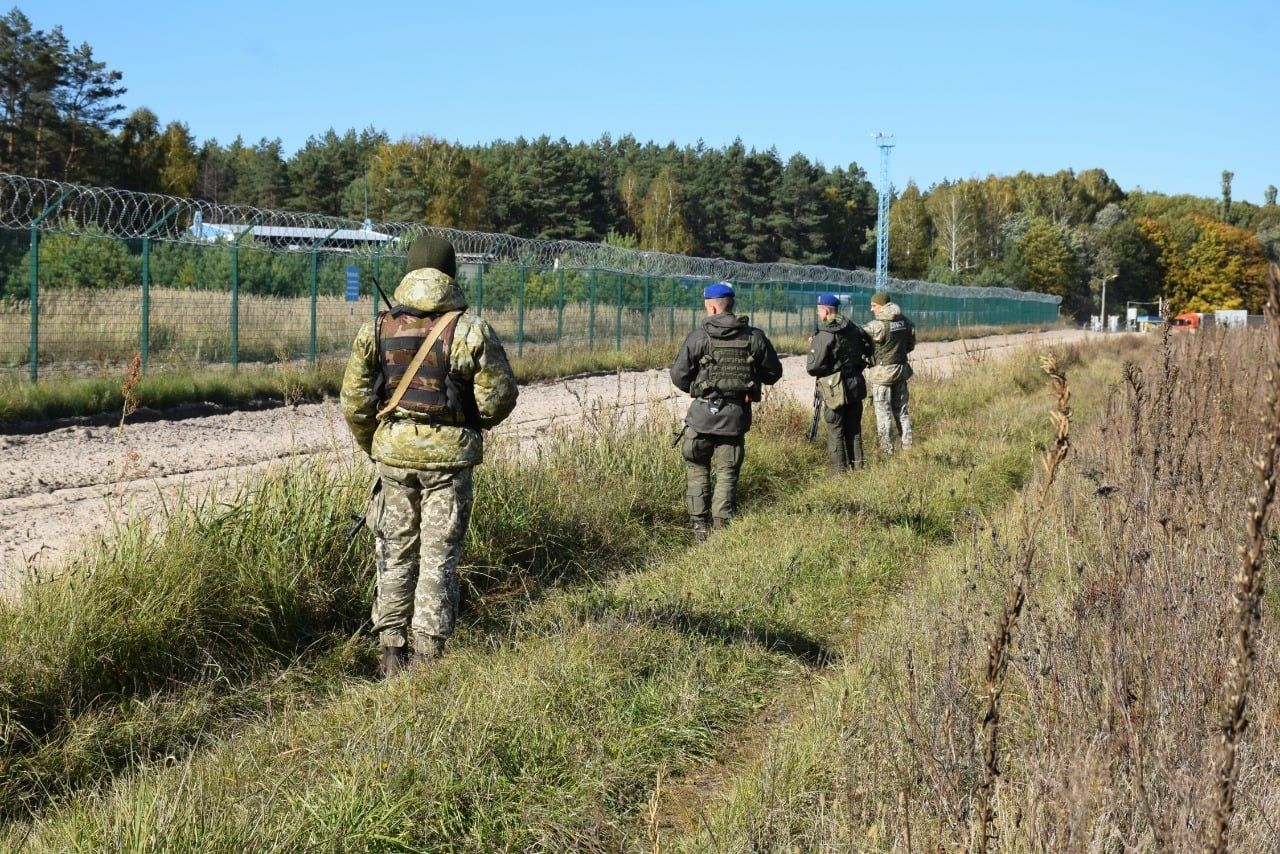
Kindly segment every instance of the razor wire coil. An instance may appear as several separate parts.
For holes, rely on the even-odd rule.
[[[427,233],[449,239],[459,256],[486,265],[515,265],[538,269],[602,270],[627,275],[731,281],[737,283],[793,283],[811,287],[823,285],[875,288],[875,274],[871,271],[782,263],[753,263],[680,255],[572,240],[544,240],[407,222],[362,222],[330,215],[223,204],[181,197],[92,186],[0,173],[0,228],[116,238],[126,240],[142,238],[199,245],[250,238],[255,247],[284,253],[317,250],[388,258],[405,256],[414,238]],[[970,299],[995,298],[1061,304],[1060,296],[1000,287],[968,287],[890,278],[889,291]]]

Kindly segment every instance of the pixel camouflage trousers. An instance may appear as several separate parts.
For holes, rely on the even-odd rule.
[[[457,570],[472,507],[472,477],[470,468],[451,471],[421,471],[378,464],[381,488],[370,511],[375,535],[377,582],[372,611],[373,631],[378,633],[381,646],[404,646],[411,632],[415,649],[425,649],[431,638],[447,639],[453,629],[459,598]]]
[[[909,403],[908,381],[904,379],[889,385],[872,385],[873,404],[880,447],[887,455],[894,452],[893,430],[895,423],[901,436],[902,448],[910,447],[913,439]]]
[[[726,521],[736,516],[736,489],[740,470],[744,457],[744,438],[740,436],[726,436],[692,433],[683,440],[681,452],[685,462],[687,487],[688,509],[690,516],[705,519],[710,511],[715,518]],[[712,491],[711,472],[715,471],[714,496]]]

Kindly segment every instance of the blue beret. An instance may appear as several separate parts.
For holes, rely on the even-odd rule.
[[[734,290],[732,284],[725,282],[718,282],[710,285],[703,289],[703,299],[734,298]]]
[[[837,307],[841,304],[838,298],[835,294],[827,293],[822,293],[817,300],[817,305]]]

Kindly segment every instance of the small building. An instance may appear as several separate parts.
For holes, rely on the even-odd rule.
[[[389,243],[393,236],[372,230],[370,222],[360,229],[334,229],[303,227],[235,224],[204,223],[198,213],[190,231],[196,239],[210,243],[233,240],[248,232],[248,237],[271,248],[303,251],[308,250],[317,244],[326,251],[349,251],[357,248]]]

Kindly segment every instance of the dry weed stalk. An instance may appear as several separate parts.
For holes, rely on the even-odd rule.
[[[116,440],[117,449],[123,447],[124,429],[127,418],[137,411],[140,402],[136,389],[142,378],[141,363],[141,353],[135,353],[127,368],[121,384],[122,402],[121,416],[117,427]],[[137,453],[131,449],[125,448],[118,462],[118,472],[120,477],[124,477],[126,472],[138,461]]]
[[[1228,693],[1216,781],[1217,795],[1210,837],[1205,849],[1212,852],[1227,851],[1230,826],[1235,809],[1235,795],[1238,776],[1237,747],[1248,725],[1247,704],[1255,655],[1255,636],[1264,589],[1266,525],[1273,504],[1277,465],[1280,460],[1280,267],[1272,263],[1269,273],[1268,321],[1272,347],[1266,407],[1262,418],[1266,433],[1264,449],[1254,463],[1257,479],[1257,493],[1248,499],[1247,531],[1249,544],[1237,547],[1241,567],[1234,578],[1235,634],[1227,681]]]
[[[656,773],[655,784],[646,808],[646,828],[647,838],[653,854],[661,854],[661,828],[663,788],[664,776],[666,769],[664,762],[659,767]]]
[[[127,368],[121,386],[121,391],[123,400],[121,417],[118,429],[122,432],[126,419],[137,411],[140,402],[136,392],[136,389],[142,378],[141,365],[141,353],[135,353]]]
[[[977,788],[975,847],[978,852],[985,852],[991,833],[994,785],[999,772],[998,738],[1000,719],[1000,703],[1008,667],[1011,641],[1024,605],[1036,548],[1036,535],[1044,517],[1050,491],[1058,469],[1070,449],[1070,390],[1064,371],[1059,368],[1056,357],[1051,353],[1041,358],[1041,367],[1048,376],[1057,401],[1049,414],[1056,431],[1054,443],[1042,456],[1043,478],[1034,507],[1027,521],[1016,573],[1008,592],[1004,608],[988,646],[986,677],[987,703],[982,723],[984,741],[983,758],[983,777]]]

